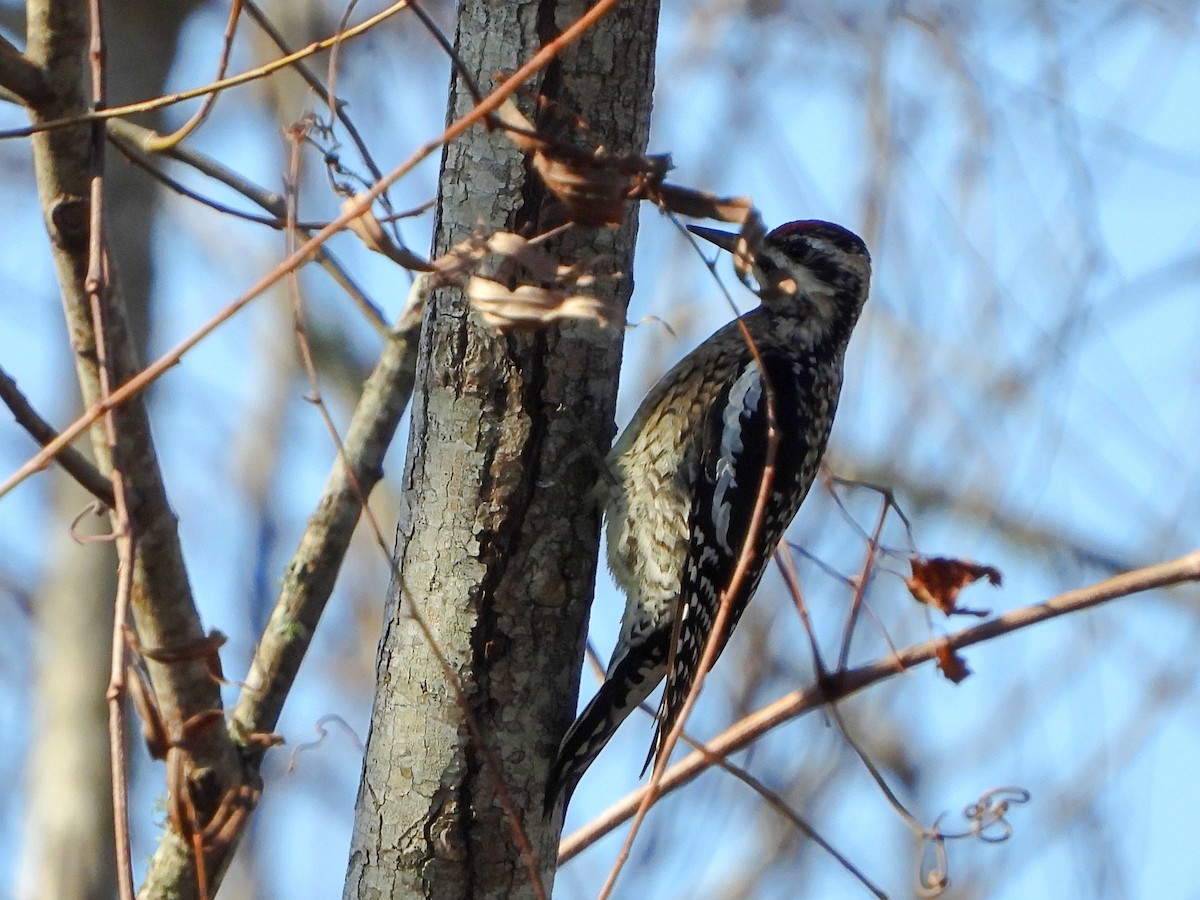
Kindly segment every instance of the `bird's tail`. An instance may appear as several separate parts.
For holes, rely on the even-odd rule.
[[[665,675],[667,634],[660,639],[651,638],[651,643],[638,648],[638,652],[628,653],[614,662],[598,692],[563,737],[548,779],[545,797],[545,814],[551,814],[560,795],[565,809],[578,782],[621,724],[635,708],[645,700]]]

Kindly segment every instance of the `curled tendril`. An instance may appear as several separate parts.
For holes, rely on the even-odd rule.
[[[102,517],[108,512],[108,507],[99,501],[92,501],[86,505],[70,523],[69,532],[75,542],[82,545],[87,544],[115,541],[118,536],[117,532],[109,532],[97,534],[84,533],[81,529],[83,520],[89,516]]]
[[[319,718],[313,726],[318,735],[315,740],[298,744],[294,748],[290,756],[286,770],[289,775],[296,771],[300,754],[317,748],[325,741],[329,734],[327,724],[337,724],[348,733],[355,743],[359,751],[365,751],[365,746],[353,727],[340,716],[335,714],[328,714]]]
[[[923,834],[918,849],[916,879],[916,893],[922,897],[939,897],[949,885],[949,862],[945,847],[945,838],[937,832],[937,821],[934,826]]]
[[[1012,837],[1013,829],[1005,817],[1013,804],[1024,804],[1030,800],[1032,794],[1023,788],[1009,786],[992,789],[985,793],[975,802],[964,808],[963,816],[972,822],[971,832],[981,840],[990,843],[1001,843]]]
[[[1014,830],[1006,817],[1012,806],[1026,803],[1032,798],[1029,791],[1013,785],[989,789],[975,801],[964,808],[963,815],[970,824],[969,830],[957,833],[946,832],[942,827],[943,816],[939,815],[930,827],[920,828],[917,832],[920,839],[916,859],[916,893],[922,897],[939,897],[949,885],[949,863],[945,845],[946,841],[973,837],[987,843],[1002,843],[1011,837]]]

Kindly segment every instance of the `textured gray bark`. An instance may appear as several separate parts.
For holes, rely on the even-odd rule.
[[[521,816],[549,892],[560,823],[542,819],[542,789],[556,744],[575,707],[584,620],[595,578],[599,515],[588,499],[600,457],[611,438],[622,331],[574,322],[531,335],[502,335],[482,328],[468,314],[461,294],[441,290],[429,304],[420,354],[397,550],[401,582],[390,599],[378,661],[378,684],[344,897],[527,897],[535,892],[498,797],[496,777],[470,735],[456,695],[408,612],[419,608],[456,675]],[[643,151],[648,130],[657,3],[627,3],[547,69],[533,87],[584,117],[609,148]],[[444,153],[436,252],[441,253],[481,223],[490,230],[536,230],[546,211],[545,193],[507,137],[476,127]],[[458,52],[486,92],[498,71],[515,69],[583,12],[584,4],[467,0],[459,8]],[[556,245],[556,254],[566,263],[604,253],[617,271],[629,272],[636,224],[633,220],[617,230],[584,232]],[[472,107],[469,94],[456,79],[451,85],[450,116],[455,119]],[[608,286],[624,304],[633,286],[626,276]]]

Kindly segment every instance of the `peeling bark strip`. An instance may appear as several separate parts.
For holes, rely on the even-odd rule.
[[[569,322],[531,334],[500,334],[478,325],[459,290],[442,289],[430,298],[418,367],[396,559],[404,583],[390,597],[378,662],[376,695],[344,897],[530,897],[538,895],[504,806],[510,796],[540,867],[542,890],[550,892],[560,824],[541,818],[542,792],[551,755],[574,706],[582,647],[581,632],[595,576],[599,516],[578,499],[588,495],[596,473],[587,454],[603,454],[610,438],[622,334],[593,322]],[[657,3],[621,3],[530,86],[585,118],[607,145],[642,154],[648,130]],[[487,231],[538,232],[550,220],[552,199],[508,137],[476,127],[444,149],[435,257],[466,238],[480,222]],[[457,53],[485,93],[496,82],[495,73],[514,70],[587,9],[582,3],[469,0],[459,7]],[[605,254],[616,271],[629,272],[636,218],[613,230],[575,229],[547,249],[566,265]],[[486,746],[477,747],[452,687],[410,615],[419,609],[461,686]],[[469,93],[455,77],[451,84],[448,116],[456,119],[472,107]],[[623,310],[632,286],[626,276],[597,288]]]

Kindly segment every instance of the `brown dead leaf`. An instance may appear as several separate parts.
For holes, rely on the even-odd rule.
[[[496,232],[487,239],[485,245],[488,251],[504,258],[497,270],[501,278],[514,273],[518,266],[535,280],[546,282],[570,279],[575,271],[572,267],[563,265],[539,245],[529,239],[511,232]]]
[[[470,274],[488,252],[488,238],[481,230],[477,229],[474,233],[464,240],[454,245],[444,254],[431,261],[431,273],[428,278],[427,287],[431,290],[438,287],[449,285],[463,286]]]
[[[644,185],[637,195],[649,200],[666,209],[691,218],[708,219],[736,224],[743,224],[754,209],[752,202],[748,197],[722,197],[706,192],[665,183],[657,185]]]
[[[152,689],[147,677],[139,665],[131,665],[127,671],[126,688],[141,722],[142,735],[151,758],[161,760],[165,758],[169,744],[168,734]]]
[[[943,641],[936,650],[937,667],[947,679],[956,684],[962,683],[972,672],[966,664],[965,659],[951,648],[948,641]]]
[[[428,262],[405,247],[396,244],[386,232],[370,207],[348,222],[347,226],[364,244],[369,249],[383,255],[405,268],[415,271],[431,271],[432,267]],[[356,195],[343,202],[341,209],[344,213],[360,201],[362,195]]]
[[[476,233],[433,261],[431,274],[422,278],[422,293],[440,286],[453,285],[463,287],[469,302],[483,324],[498,329],[535,329],[563,319],[588,319],[605,326],[621,320],[623,312],[611,303],[586,293],[600,277],[613,277],[614,273],[594,274],[590,271],[600,260],[588,260],[573,266],[562,265],[540,245],[543,238],[527,238],[508,231],[490,234]],[[476,274],[481,268],[490,274]]]
[[[584,292],[595,284],[597,276],[589,271],[600,259],[587,260],[574,266],[562,265],[541,247],[538,241],[507,232],[498,232],[490,235],[474,234],[432,262],[433,274],[427,277],[424,289],[454,284],[466,289],[467,299],[482,323],[496,329],[537,329],[562,319],[589,319],[602,326],[622,321],[624,312],[610,302]],[[475,274],[481,267],[491,275]]]
[[[538,126],[530,121],[510,98],[497,110],[496,117],[507,129],[506,133],[516,146],[528,155],[534,170],[565,209],[566,219],[587,226],[598,227],[619,225],[626,219],[626,201],[654,194],[670,167],[669,157],[662,155],[645,155],[610,152],[587,128],[582,119],[539,96]]]
[[[744,283],[753,275],[754,263],[758,249],[766,235],[767,230],[758,210],[751,207],[745,216],[733,254],[735,270]],[[759,286],[761,290],[775,289],[775,285],[763,284]],[[786,270],[779,270],[780,274]]]
[[[964,608],[956,605],[958,595],[963,588],[984,577],[992,584],[999,586],[1002,580],[1001,572],[993,567],[958,559],[939,557],[916,557],[911,561],[912,577],[904,581],[910,592],[918,602],[938,608],[947,616],[956,614],[983,617],[990,615],[989,611]]]
[[[535,329],[562,319],[590,319],[603,326],[609,325],[620,313],[597,297],[573,293],[565,289],[547,288],[521,284],[511,289],[501,282],[475,275],[467,283],[466,294],[472,306],[484,324],[501,329],[520,328]]]
[[[619,171],[602,157],[587,162],[560,155],[540,152],[533,155],[533,166],[545,184],[567,210],[567,218],[581,225],[595,227],[615,226],[621,224],[626,216],[625,201],[631,196],[635,182],[633,177]]]

